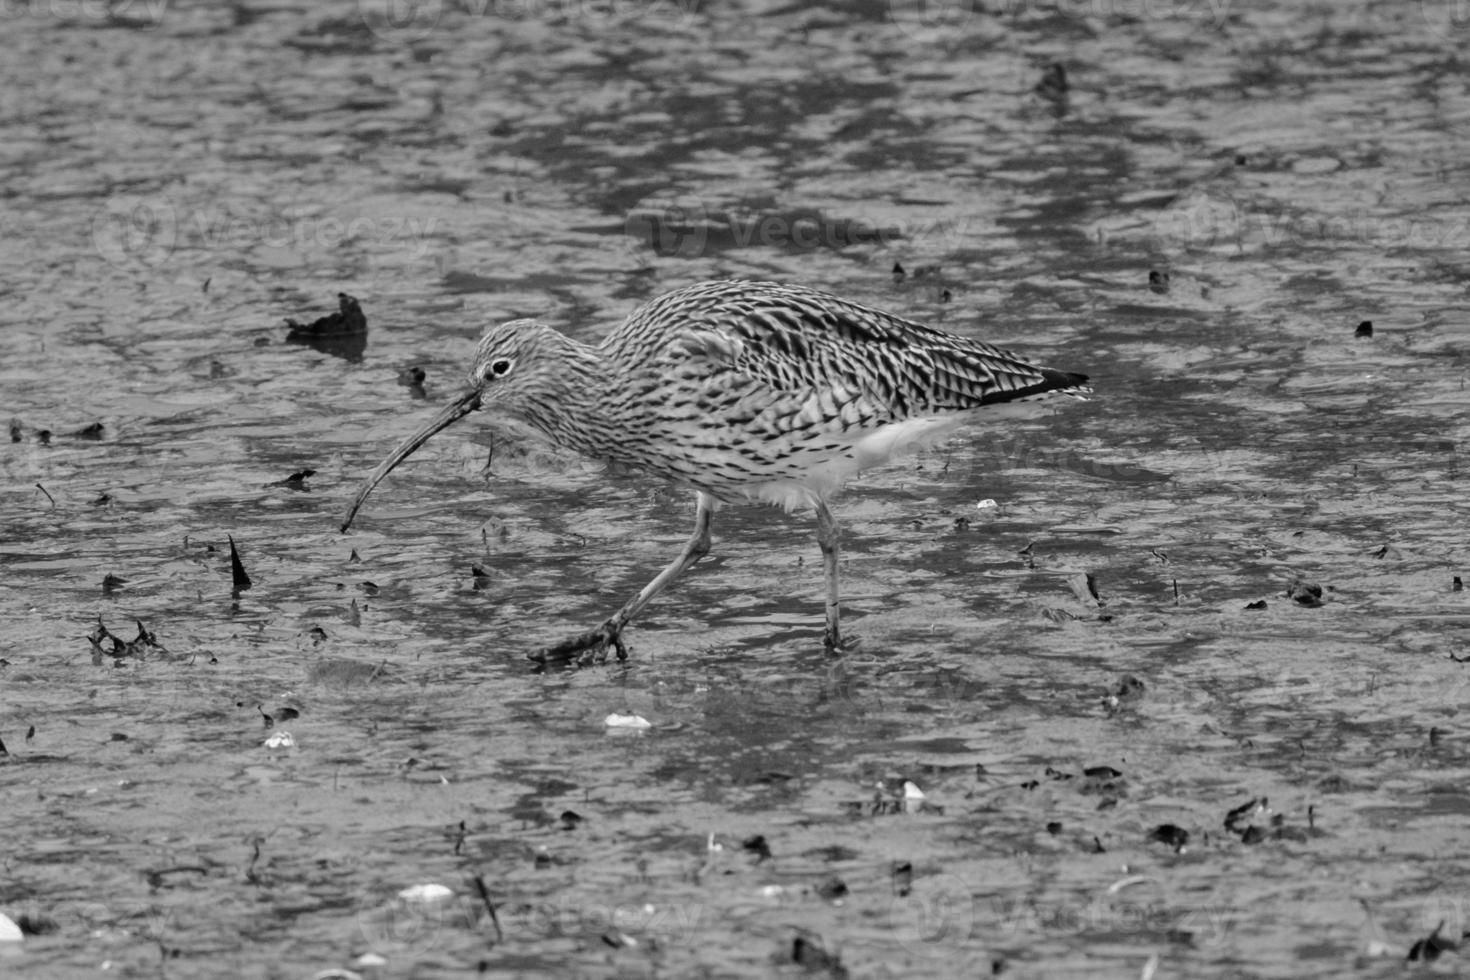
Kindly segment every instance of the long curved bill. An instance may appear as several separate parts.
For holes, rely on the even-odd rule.
[[[481,407],[481,393],[478,389],[470,388],[461,393],[456,399],[442,409],[420,429],[401,443],[376,467],[356,494],[341,526],[341,531],[347,531],[365,500],[372,491],[393,469],[430,439],[435,434]]]

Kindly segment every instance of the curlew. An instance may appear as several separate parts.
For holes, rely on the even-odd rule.
[[[1014,354],[809,288],[765,282],[711,280],[675,290],[643,304],[597,346],[586,345],[534,320],[517,320],[487,329],[474,354],[466,389],[383,459],[357,492],[341,527],[346,531],[369,493],[386,475],[436,433],[477,410],[541,439],[596,459],[624,464],[691,488],[697,496],[694,530],[678,556],[630,600],[597,627],[530,655],[535,661],[604,660],[610,648],[624,659],[624,627],[655,597],[710,550],[712,516],[722,503],[760,502],[814,510],[825,578],[825,643],[829,650],[841,649],[838,571],[839,529],[827,502],[856,473],[944,435],[998,405],[1059,395],[1087,396],[1087,376],[1033,365]]]

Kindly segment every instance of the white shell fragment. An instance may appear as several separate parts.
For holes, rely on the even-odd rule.
[[[284,731],[272,733],[264,742],[265,749],[275,750],[292,749],[296,747],[296,742],[292,734]]]
[[[923,812],[925,805],[925,794],[916,783],[906,780],[903,785],[903,809],[905,813],[913,814]]]
[[[631,730],[640,731],[650,729],[653,724],[646,719],[636,714],[623,714],[615,712],[607,716],[604,721],[605,728],[614,729]]]
[[[435,883],[415,884],[398,892],[398,898],[408,902],[431,903],[445,900],[453,896],[452,890],[444,885]]]

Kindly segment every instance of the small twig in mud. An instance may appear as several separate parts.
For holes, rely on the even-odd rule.
[[[252,839],[253,853],[245,872],[245,877],[247,881],[253,884],[260,884],[259,878],[255,871],[255,867],[261,855],[261,841],[259,837]]]
[[[472,880],[481,899],[487,910],[496,933],[495,941],[498,945],[504,941],[503,931],[493,902],[481,875],[475,875]]]
[[[53,508],[56,506],[56,502],[50,493],[46,490],[42,484],[38,482],[35,485],[47,498]]]

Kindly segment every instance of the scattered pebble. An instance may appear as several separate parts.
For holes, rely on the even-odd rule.
[[[0,913],[0,942],[21,942],[24,937],[19,925],[3,913]]]
[[[1189,832],[1173,824],[1161,824],[1153,829],[1149,835],[1149,840],[1166,844],[1177,853],[1182,853],[1189,839]]]
[[[818,896],[834,904],[840,905],[849,892],[849,888],[841,878],[834,875],[824,880],[817,886],[816,891]]]
[[[1343,165],[1335,157],[1306,157],[1298,159],[1292,162],[1291,169],[1294,173],[1309,175],[1330,173],[1339,169]]]
[[[1117,710],[1127,704],[1141,701],[1147,689],[1146,683],[1132,674],[1123,676],[1105,699],[1105,707],[1111,711]]]
[[[1039,95],[1053,102],[1065,102],[1070,88],[1065,67],[1060,63],[1052,63],[1045,71],[1040,81],[1035,85],[1033,90]]]
[[[1289,585],[1286,593],[1287,597],[1301,606],[1316,607],[1323,605],[1322,599],[1323,591],[1321,585],[1298,578]]]
[[[279,487],[299,492],[309,492],[304,482],[317,472],[312,469],[306,469],[293,473],[284,479],[265,484],[263,488],[267,489]]]
[[[1459,942],[1448,936],[1442,935],[1445,923],[1442,919],[1429,935],[1415,942],[1409,951],[1407,959],[1411,962],[1421,961],[1427,963],[1434,962],[1443,952],[1452,951],[1458,948]]]
[[[633,714],[611,713],[604,720],[604,726],[611,730],[636,731],[642,731],[652,728],[652,723],[639,715]]]
[[[899,897],[905,897],[911,893],[913,875],[913,864],[909,861],[896,862],[892,869],[891,878],[895,895]]]
[[[817,940],[806,935],[799,934],[794,938],[789,953],[789,961],[794,963],[813,973],[824,972],[835,978],[846,978],[849,974],[837,955],[828,952]]]
[[[633,948],[638,946],[638,941],[615,927],[602,934],[601,938],[604,943],[613,948]]]
[[[1374,334],[1374,326],[1372,320],[1364,320],[1359,323],[1356,328],[1354,334],[1355,338],[1371,338]]]
[[[755,835],[742,842],[742,849],[755,855],[758,863],[772,857],[772,852],[764,835]]]
[[[140,660],[145,659],[150,651],[169,652],[157,639],[156,634],[148,630],[140,620],[135,620],[139,634],[132,640],[125,640],[110,632],[105,626],[99,613],[97,627],[86,637],[91,645],[91,661],[94,666],[103,663],[103,656],[113,657],[116,666],[121,666],[124,659],[131,658]],[[111,649],[104,648],[103,641],[111,640]]]

